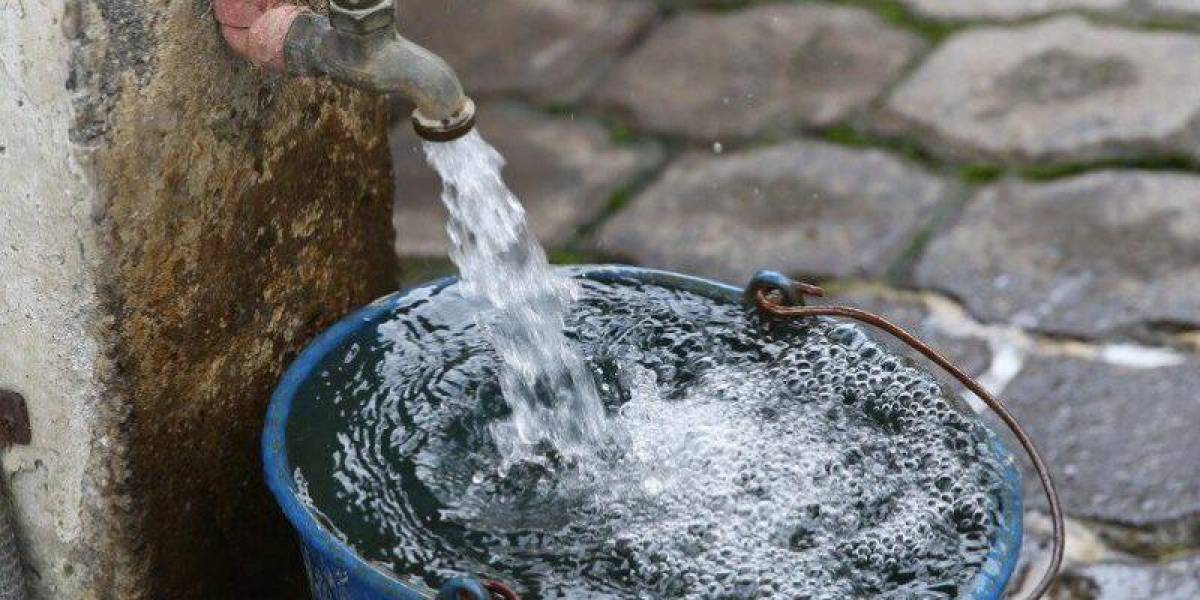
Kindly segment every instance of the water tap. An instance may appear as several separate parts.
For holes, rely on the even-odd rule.
[[[463,136],[474,127],[476,106],[465,94],[457,75],[443,59],[400,35],[398,7],[393,0],[331,0],[328,15],[322,15],[282,0],[213,0],[214,11],[225,38],[235,52],[263,68],[296,76],[325,76],[358,88],[380,93],[400,93],[416,105],[412,118],[416,132],[426,140],[449,141]]]

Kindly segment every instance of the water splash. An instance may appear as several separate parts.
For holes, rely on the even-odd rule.
[[[499,358],[468,314],[476,302],[464,299],[458,286],[420,289],[397,305],[392,319],[347,362],[334,358],[311,404],[322,413],[294,423],[288,452],[317,517],[366,559],[385,566],[406,581],[435,587],[463,572],[505,579],[533,598],[726,600],[961,597],[995,546],[1006,506],[999,491],[1008,465],[993,453],[991,435],[969,413],[961,412],[932,376],[914,368],[871,341],[858,326],[814,320],[803,325],[762,323],[735,299],[717,300],[648,284],[580,279],[576,303],[566,316],[567,336],[600,374],[599,391],[622,443],[576,466],[520,463],[501,473],[489,426],[506,402],[499,393]]]
[[[505,159],[475,131],[450,143],[424,143],[428,162],[443,180],[442,199],[450,214],[447,230],[453,246],[449,255],[458,268],[465,295],[480,304],[476,322],[501,358],[499,379],[503,395],[512,411],[511,418],[493,424],[493,436],[508,464],[521,460],[540,460],[534,449],[547,442],[563,457],[586,456],[598,446],[606,431],[606,417],[592,374],[564,334],[564,318],[576,294],[574,283],[551,270],[545,253],[530,230],[523,207],[501,177]]]

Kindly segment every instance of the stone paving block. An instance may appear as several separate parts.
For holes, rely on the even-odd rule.
[[[1162,563],[1113,563],[1092,565],[1071,569],[1063,575],[1064,586],[1069,592],[1069,600],[1193,600],[1200,597],[1200,555]]]
[[[873,14],[855,8],[837,8],[816,4],[786,5],[775,4],[722,13],[683,13],[656,29],[644,44],[622,61],[599,86],[594,98],[631,118],[640,129],[708,141],[718,141],[804,127],[831,125],[864,108],[893,81],[923,44],[914,35],[889,27]]]
[[[963,21],[970,20],[1016,20],[1067,11],[1086,11],[1118,16],[1131,17],[1135,20],[1147,17],[1189,16],[1200,15],[1200,3],[1195,0],[901,0],[908,8],[923,17],[939,20]]]
[[[578,99],[656,17],[656,7],[646,0],[406,0],[401,5],[402,33],[441,56],[456,69],[469,93],[475,96],[507,94],[547,101],[567,102]]]
[[[1193,16],[1200,15],[1200,1],[1194,0],[1139,0],[1131,0],[1135,6],[1144,6],[1146,10],[1168,15]]]
[[[833,294],[829,297],[810,300],[813,305],[843,305],[864,309],[881,315],[923,340],[973,376],[981,375],[989,366],[991,355],[986,342],[980,339],[953,337],[939,325],[925,303],[910,295],[901,295],[881,289],[856,286]],[[863,325],[873,338],[904,355],[918,356],[901,342],[882,331]],[[944,381],[951,381],[949,376],[929,364],[928,369]],[[923,359],[917,358],[920,364],[927,365]]]
[[[1129,0],[901,0],[905,5],[916,13],[929,18],[952,20],[980,19],[999,20],[1018,19],[1069,10],[1115,10],[1125,7]]]
[[[911,243],[916,232],[929,221],[936,207],[955,193],[955,186],[882,152],[858,150],[807,140],[731,154],[692,153],[677,160],[654,184],[601,229],[596,248],[603,253],[649,267],[672,269],[743,285],[760,268],[772,268],[786,273],[842,277],[881,274]]]
[[[934,238],[916,267],[918,284],[943,290],[962,300],[971,312],[986,321],[1012,321],[1022,326],[1076,336],[1097,336],[1141,323],[1200,324],[1200,178],[1188,175],[1134,171],[1103,171],[1050,183],[1032,184],[1008,181],[983,189],[967,206],[956,225]]]
[[[952,161],[1066,162],[1199,152],[1200,130],[1200,36],[1160,31],[1137,31],[1093,24],[1071,15],[1020,27],[989,27],[968,30],[951,38],[894,91],[887,101],[879,126],[892,133],[904,132]]]
[[[658,5],[671,9],[695,9],[699,8],[724,9],[743,7],[747,4],[747,0],[656,0]]]
[[[482,105],[480,113],[480,132],[508,161],[503,175],[525,206],[536,236],[547,246],[558,246],[570,240],[582,225],[588,224],[599,216],[615,193],[636,177],[659,163],[661,151],[650,145],[616,146],[604,128],[594,122],[544,115],[527,109],[503,105]],[[405,257],[445,257],[449,247],[445,227],[448,215],[440,199],[441,181],[425,161],[421,144],[405,122],[392,135],[394,170],[397,179],[394,223],[397,232],[396,251]]]
[[[1200,470],[1195,468],[1200,451],[1200,402],[1196,402],[1196,390],[1200,388],[1200,363],[1191,360],[1174,366],[1143,369],[1075,358],[1031,356],[1002,396],[1039,448],[1055,477],[1066,512],[1072,516],[1137,527],[1166,526],[1179,520],[1200,520]],[[1031,508],[1045,507],[1037,481],[1026,466],[1026,496]]]
[[[1049,564],[1052,547],[1052,521],[1046,514],[1028,509],[1024,514],[1022,543],[1017,564],[1009,581],[1006,599],[1028,598],[1032,589],[1038,583]],[[1065,538],[1062,573],[1070,572],[1077,567],[1121,560],[1130,560],[1130,557],[1114,550],[1105,545],[1100,536],[1079,521],[1067,517],[1064,530]],[[1060,583],[1057,593],[1048,594],[1047,600],[1092,600],[1068,593],[1065,586]]]

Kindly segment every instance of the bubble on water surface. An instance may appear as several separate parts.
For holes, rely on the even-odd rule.
[[[510,411],[498,390],[496,353],[469,316],[468,303],[451,287],[409,300],[381,330],[376,349],[362,349],[345,386],[360,391],[335,406],[340,418],[321,458],[301,464],[314,504],[362,556],[432,586],[463,573],[503,578],[533,598],[953,598],[976,574],[995,538],[1002,509],[997,499],[1003,471],[986,430],[955,406],[933,379],[871,341],[859,327],[825,320],[767,324],[733,303],[721,303],[692,293],[630,282],[617,284],[580,280],[577,303],[566,324],[568,337],[586,360],[608,414],[608,437],[594,454],[566,457],[545,444],[519,464],[505,465],[494,437]]]

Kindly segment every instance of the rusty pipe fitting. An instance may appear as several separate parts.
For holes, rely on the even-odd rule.
[[[280,0],[213,0],[212,7],[223,36],[227,43],[236,53],[259,67],[275,72],[285,71],[283,41],[294,20],[306,10],[298,6],[284,3]]]
[[[418,134],[429,141],[448,141],[459,138],[472,130],[475,122],[475,105],[465,94],[457,76],[443,59],[400,35],[396,28],[397,8],[392,0],[333,0],[328,17],[279,0],[213,0],[214,10],[225,39],[236,52],[260,67],[297,76],[326,76],[354,87],[379,93],[399,93],[414,102],[413,124]]]

